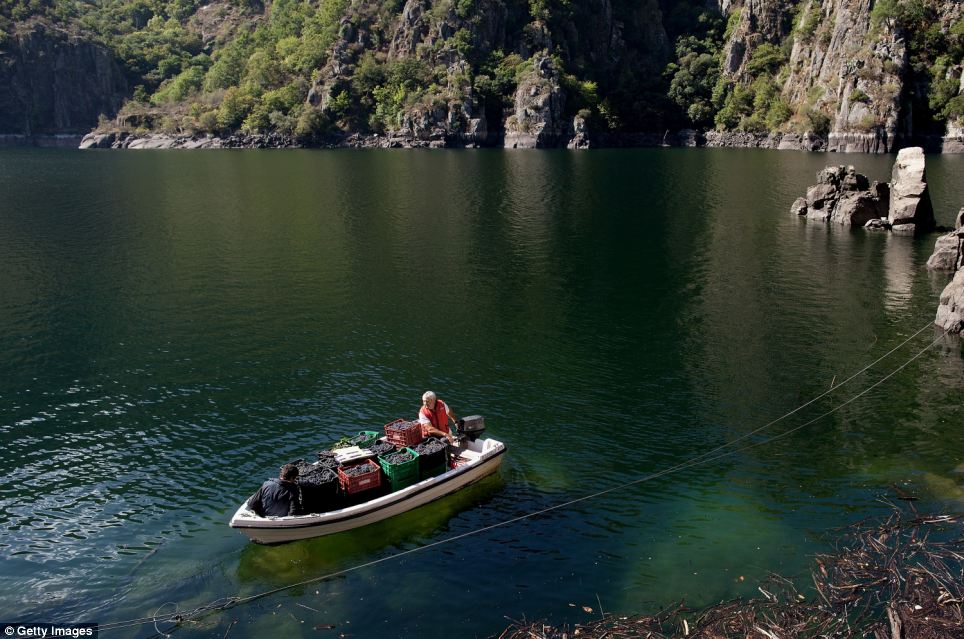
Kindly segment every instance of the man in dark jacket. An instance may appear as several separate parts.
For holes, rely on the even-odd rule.
[[[288,464],[282,467],[279,478],[267,480],[254,495],[250,497],[247,503],[248,507],[260,516],[285,516],[301,514],[301,501],[300,488],[297,483],[299,472],[295,465]]]

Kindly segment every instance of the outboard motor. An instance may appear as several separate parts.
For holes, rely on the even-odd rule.
[[[458,420],[457,432],[460,439],[464,438],[473,443],[485,430],[484,418],[479,415],[472,415]]]

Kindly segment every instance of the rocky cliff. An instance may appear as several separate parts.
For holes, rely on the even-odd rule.
[[[12,0],[21,9],[0,15],[0,76],[14,88],[0,101],[0,133],[88,128],[101,113],[110,118],[126,100],[117,120],[98,131],[115,138],[164,134],[177,138],[283,139],[302,144],[371,144],[381,146],[590,146],[657,142],[883,153],[916,143],[929,150],[964,151],[964,28],[960,3],[925,0],[555,0],[330,0],[318,3],[211,0],[203,5],[165,0],[146,5],[127,0],[73,7],[58,14],[61,24],[89,24],[88,39],[46,29],[41,35],[19,16],[35,5]]]
[[[111,117],[121,106],[128,92],[128,83],[110,50],[86,39],[70,35],[41,21],[33,21],[19,26],[4,42],[0,55],[0,133],[28,137],[49,134],[83,134],[95,126],[101,113]]]

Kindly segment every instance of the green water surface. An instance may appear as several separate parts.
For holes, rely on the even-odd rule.
[[[497,635],[512,617],[574,623],[590,618],[583,606],[615,612],[649,612],[680,598],[695,606],[750,594],[771,570],[807,583],[811,555],[828,549],[834,528],[884,512],[893,485],[921,497],[920,508],[960,510],[963,504],[962,345],[929,327],[948,276],[923,269],[937,235],[911,239],[799,220],[787,212],[825,164],[850,163],[873,179],[888,180],[893,157],[743,150],[481,151],[314,151],[92,152],[2,149],[0,167],[0,620],[117,622],[269,591],[431,544],[664,470],[728,443],[738,452],[506,526],[271,595],[185,626],[178,636],[440,637]],[[256,546],[226,526],[232,512],[282,462],[312,455],[328,440],[414,414],[425,389],[434,389],[459,415],[480,414],[509,451],[500,474],[460,494],[367,529],[273,547]],[[928,174],[939,223],[950,224],[964,201],[964,158],[928,156]],[[753,432],[845,379],[908,339],[894,354],[828,396],[773,426]],[[935,341],[935,345],[884,382],[828,417],[803,425],[882,379]],[[148,623],[101,635],[147,637],[168,628]]]

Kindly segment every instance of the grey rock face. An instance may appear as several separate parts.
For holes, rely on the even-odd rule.
[[[508,148],[540,148],[558,146],[561,140],[569,138],[568,122],[564,120],[565,96],[561,86],[558,72],[547,55],[538,55],[533,60],[533,69],[519,82],[515,95],[515,106],[513,114],[506,119],[506,130],[504,146]]]
[[[961,265],[961,252],[963,240],[958,231],[940,236],[936,241],[934,252],[928,260],[925,266],[929,269],[934,270],[956,271]]]
[[[875,193],[868,192],[853,192],[845,193],[838,202],[831,216],[831,221],[848,226],[865,226],[869,221],[880,218],[881,213],[885,211],[886,207]]]
[[[940,300],[935,319],[935,324],[942,329],[952,333],[960,334],[964,328],[964,268],[957,271],[952,281],[945,287],[940,296]]]
[[[916,232],[927,232],[935,227],[935,219],[925,177],[925,162],[923,149],[919,147],[911,147],[900,150],[893,168],[891,186],[892,191],[888,213],[888,219],[893,226],[914,225]]]
[[[868,222],[886,215],[889,191],[885,185],[875,183],[871,185],[865,176],[856,172],[853,166],[826,167],[817,173],[818,183],[808,189],[806,198],[797,198],[790,211],[817,220],[828,220],[847,226],[865,226]]]
[[[585,119],[581,115],[576,115],[573,120],[573,127],[574,135],[567,145],[567,149],[590,149],[590,142],[588,134],[588,130]]]
[[[79,149],[111,148],[113,142],[115,137],[113,134],[97,134],[89,133],[83,137],[79,146]]]
[[[789,74],[782,88],[782,95],[791,105],[807,104],[831,117],[832,127],[828,137],[828,149],[834,151],[884,153],[892,151],[895,143],[901,106],[900,101],[908,58],[905,36],[893,21],[886,21],[876,29],[871,28],[871,11],[874,3],[868,0],[808,0],[798,4],[797,27],[790,56]]]
[[[43,133],[88,132],[97,124],[99,115],[113,116],[120,107],[127,90],[127,80],[108,49],[98,44],[70,37],[65,33],[37,22],[28,28],[9,35],[0,47],[0,133],[34,134]]]

